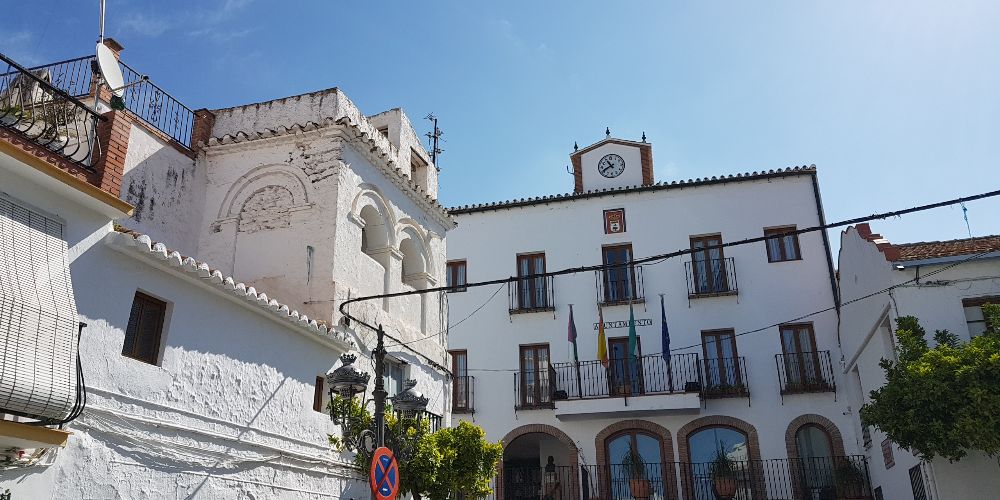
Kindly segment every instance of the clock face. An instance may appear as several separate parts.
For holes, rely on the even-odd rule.
[[[616,154],[607,154],[598,163],[598,170],[601,175],[607,178],[613,178],[618,176],[625,170],[625,162],[623,158]]]

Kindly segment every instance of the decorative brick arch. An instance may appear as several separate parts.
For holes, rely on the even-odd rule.
[[[579,468],[579,451],[575,442],[561,430],[553,426],[545,424],[528,424],[516,428],[507,433],[502,439],[502,443],[505,448],[516,439],[527,434],[545,434],[557,439],[567,447],[570,470],[570,488],[563,490],[568,492],[568,498],[579,498],[581,494],[577,491]],[[501,459],[495,488],[496,498],[503,498],[503,460]]]
[[[818,414],[804,414],[792,420],[786,430],[785,438],[787,455],[789,459],[795,459],[799,458],[796,442],[796,433],[804,426],[809,425],[813,425],[822,429],[827,433],[831,441],[832,450],[831,451],[834,456],[846,456],[846,453],[841,433],[836,425],[830,420]]]
[[[679,462],[690,463],[689,446],[689,436],[705,428],[714,427],[728,427],[739,431],[747,436],[748,457],[751,462],[759,462],[761,458],[758,435],[754,426],[745,421],[734,417],[722,415],[716,415],[697,418],[686,424],[677,432]],[[754,498],[765,498],[763,467],[754,466]],[[681,475],[686,498],[694,498],[694,491],[690,471],[682,470]]]
[[[661,472],[665,488],[666,498],[677,498],[676,491],[676,478],[674,468],[673,442],[669,430],[662,426],[646,420],[633,419],[620,421],[607,426],[597,434],[595,441],[596,459],[599,470],[600,487],[604,498],[611,498],[610,485],[608,480],[611,475],[608,466],[612,465],[607,456],[607,440],[624,431],[639,431],[656,437],[660,440]]]

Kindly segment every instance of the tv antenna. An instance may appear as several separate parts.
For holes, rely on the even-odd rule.
[[[112,50],[104,44],[106,0],[100,0],[100,32],[96,50],[96,56],[92,68],[100,77],[111,93],[110,107],[115,110],[122,110],[126,107],[123,97],[126,88],[148,81],[148,76],[141,74],[139,79],[129,84],[125,84],[123,74],[119,65],[118,58]],[[97,98],[93,106],[97,109]]]
[[[431,148],[430,154],[432,162],[440,171],[440,168],[437,163],[438,155],[444,151],[439,146],[439,142],[443,132],[438,127],[438,118],[431,113],[424,118],[433,123],[433,131],[425,134],[428,139],[428,143]]]

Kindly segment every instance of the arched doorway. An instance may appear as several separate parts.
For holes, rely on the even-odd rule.
[[[662,426],[646,420],[633,419],[620,421],[610,425],[597,434],[595,441],[597,467],[591,470],[590,484],[591,498],[618,499],[648,498],[653,499],[677,498],[673,444],[670,432]],[[646,494],[648,489],[648,497],[636,493]]]
[[[729,485],[735,500],[746,500],[764,498],[765,492],[764,475],[756,429],[747,422],[733,417],[717,415],[695,419],[682,427],[677,434],[681,477],[684,487],[685,499],[704,500],[716,500],[716,489]]]
[[[788,455],[790,471],[793,477],[793,487],[796,497],[805,498],[817,498],[834,497],[838,496],[836,476],[838,471],[842,474],[861,470],[851,457],[846,456],[841,433],[834,423],[821,415],[807,414],[798,417],[791,422],[786,431],[786,447]]]
[[[578,474],[578,450],[570,438],[554,427],[537,424],[523,427],[511,432],[504,439],[504,453],[497,491],[497,498],[505,500],[567,500],[580,498]]]

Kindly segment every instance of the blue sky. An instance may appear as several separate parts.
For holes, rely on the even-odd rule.
[[[218,108],[339,86],[367,113],[403,106],[421,133],[430,127],[420,118],[432,111],[439,116],[444,133],[441,200],[447,206],[570,191],[573,179],[564,172],[574,141],[583,146],[601,139],[606,125],[618,137],[638,139],[644,131],[653,146],[657,180],[673,180],[816,163],[829,221],[1000,188],[1000,2],[853,1],[849,2],[584,2],[384,1],[380,2],[225,0],[173,1],[108,0],[107,33],[125,45],[124,60],[193,108]],[[0,50],[29,66],[90,53],[98,32],[97,0],[35,0],[8,4],[0,21]],[[968,235],[959,207],[872,224],[894,242],[958,238]],[[1000,234],[1000,199],[968,204],[973,235]]]

